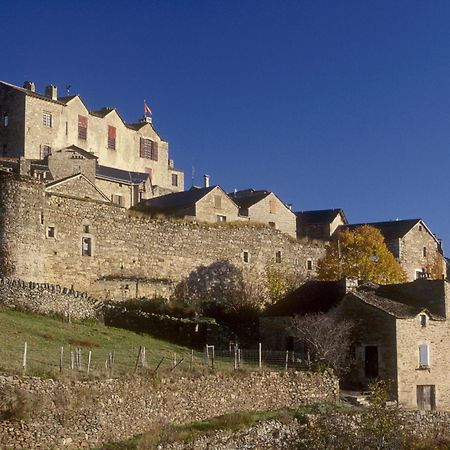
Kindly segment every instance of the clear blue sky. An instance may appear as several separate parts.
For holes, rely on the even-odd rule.
[[[73,93],[80,93],[89,107],[116,106],[127,122],[141,117],[144,97],[153,110],[155,127],[168,142],[175,164],[186,171],[186,188],[191,184],[191,166],[195,167],[195,184],[200,184],[203,173],[210,173],[212,182],[229,190],[251,187],[272,190],[297,210],[343,207],[351,223],[421,217],[443,241],[448,255],[450,247],[450,2],[405,0],[305,1],[187,1],[74,1],[70,2],[5,0],[2,6],[2,42],[0,79],[21,85],[26,78],[35,81],[39,91],[52,82],[62,90],[69,83]]]

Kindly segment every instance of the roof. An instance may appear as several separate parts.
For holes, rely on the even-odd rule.
[[[368,225],[373,227],[379,229],[383,235],[386,241],[390,241],[401,238],[407,234],[421,219],[415,218],[417,219],[412,219],[389,221],[381,222],[363,223],[347,225],[344,225],[338,228],[343,229],[353,230],[364,225]]]
[[[105,180],[115,181],[126,184],[139,184],[146,181],[150,175],[147,173],[128,171],[124,170],[100,165],[96,165],[96,178],[107,179]]]
[[[65,103],[59,99],[58,100],[54,100],[51,98],[37,92],[21,87],[12,84],[4,81],[0,80],[0,84],[1,83],[15,90],[22,92],[27,95],[44,100],[54,103],[63,104]]]
[[[337,304],[346,294],[341,281],[326,281],[312,280],[307,282],[267,309],[264,315],[269,316],[284,316],[301,315],[319,313],[325,313]]]
[[[57,152],[62,152],[63,150],[67,150],[76,152],[88,159],[98,159],[98,157],[94,155],[94,154],[83,149],[75,145],[71,145],[69,146],[64,148],[56,151]]]
[[[233,192],[228,194],[231,199],[240,207],[238,208],[247,209],[257,203],[269,195],[271,192],[264,190],[260,190],[249,189]]]
[[[173,213],[173,212],[194,206],[197,202],[207,194],[216,188],[221,188],[217,186],[211,186],[206,188],[196,188],[194,187],[187,191],[173,193],[146,200],[140,203],[153,210],[168,213]]]
[[[322,223],[326,224],[330,223],[335,219],[337,215],[341,214],[345,223],[348,223],[343,210],[344,209],[338,208],[336,209],[313,210],[311,211],[302,211],[294,212],[297,218],[297,222],[301,224],[315,224]]]

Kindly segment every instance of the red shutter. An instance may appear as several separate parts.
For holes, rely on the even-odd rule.
[[[87,118],[86,116],[78,115],[78,126],[80,127],[87,128]]]
[[[108,138],[113,139],[117,138],[116,137],[116,128],[112,126],[108,126]]]
[[[154,141],[152,141],[152,157],[151,159],[155,161],[158,161],[158,143]]]

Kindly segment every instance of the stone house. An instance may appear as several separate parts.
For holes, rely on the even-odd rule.
[[[309,211],[301,211],[295,212],[296,218],[296,232],[299,239],[305,238],[310,239],[316,239],[325,241],[329,241],[336,230],[339,226],[349,224],[342,208],[338,208],[336,209],[315,210]]]
[[[78,148],[85,151],[84,158],[88,159],[87,154],[93,155],[100,166],[141,174],[150,178],[153,188],[140,191],[142,198],[150,198],[159,190],[163,192],[175,192],[182,191],[184,187],[184,173],[174,167],[173,161],[169,159],[168,143],[160,137],[149,118],[145,118],[137,123],[125,123],[115,108],[104,108],[99,111],[90,111],[79,95],[58,96],[56,86],[46,86],[45,95],[37,93],[33,82],[26,82],[22,88],[5,82],[0,82],[0,157],[24,158],[32,161],[43,160],[61,150]],[[81,161],[72,161],[69,171],[86,170]],[[113,190],[117,188],[112,186],[104,190]],[[62,178],[71,174],[65,172]],[[106,182],[103,177],[103,189]],[[85,174],[89,179],[90,174]],[[131,198],[137,197],[132,194]]]
[[[164,216],[169,216],[183,218],[191,221],[212,223],[219,222],[231,222],[239,220],[238,207],[219,186],[209,186],[203,188],[193,187],[187,191],[169,194],[142,201],[136,208],[136,209],[150,213],[153,217]]]
[[[295,215],[288,206],[281,201],[272,191],[248,189],[246,190],[237,191],[228,194],[233,201],[239,206],[239,215],[243,218],[247,218],[249,221],[263,223],[275,229],[277,229],[295,238],[296,236],[296,220]]]
[[[347,285],[346,294],[330,281],[316,286],[313,295],[305,301],[305,305],[294,305],[289,315],[287,310],[279,306],[269,313],[260,323],[260,331],[263,336],[284,335],[285,344],[293,345],[294,338],[289,335],[288,322],[291,315],[321,312],[339,319],[344,318],[352,321],[354,325],[352,350],[354,361],[351,370],[342,381],[348,386],[364,388],[374,379],[384,379],[392,382],[392,392],[399,405],[406,408],[450,410],[450,354],[447,349],[450,338],[450,311],[449,307],[450,295],[450,287],[448,281],[419,279],[412,282],[395,285],[380,286],[369,284],[358,287]]]
[[[379,230],[384,237],[386,245],[405,271],[407,276],[407,279],[411,281],[420,278],[445,278],[445,266],[441,241],[438,239],[422,219],[410,219],[391,221],[366,223]],[[366,224],[360,224],[342,225],[337,230],[345,229],[352,230]]]

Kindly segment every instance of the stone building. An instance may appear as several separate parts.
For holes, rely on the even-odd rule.
[[[295,238],[296,236],[296,220],[295,215],[288,206],[281,201],[272,191],[248,189],[246,190],[236,191],[229,194],[230,198],[239,206],[239,213],[241,217],[253,222],[257,222],[262,223],[279,230]]]
[[[419,279],[413,282],[394,285],[379,286],[370,284],[357,287],[348,285],[345,292],[344,284],[335,282],[313,282],[296,297],[304,302],[289,304],[285,302],[275,306],[260,322],[260,332],[264,338],[263,342],[272,342],[272,346],[295,348],[295,341],[289,330],[289,318],[296,314],[301,315],[321,312],[336,318],[351,320],[354,324],[352,349],[354,360],[350,373],[345,376],[344,383],[354,388],[366,388],[371,381],[378,379],[393,381],[392,392],[401,407],[416,409],[450,409],[450,354],[447,349],[450,338],[450,286],[447,281]]]
[[[407,276],[407,279],[411,281],[420,278],[445,278],[445,265],[441,241],[432,232],[422,219],[410,219],[391,221],[366,223],[379,230],[383,236],[386,244],[389,249],[405,271]],[[342,225],[338,230],[344,229],[353,230],[365,224],[360,224]]]
[[[55,164],[71,150],[78,149],[72,156],[81,154],[80,149],[85,152],[81,157],[77,156],[67,160],[67,171],[73,173],[63,173],[62,178],[78,171],[85,171],[87,166],[91,169],[91,165],[81,162],[95,157],[97,164],[104,168],[121,170],[139,175],[139,179],[149,180],[147,187],[130,183],[124,190],[118,190],[118,186],[108,186],[108,181],[103,175],[105,170],[100,170],[101,186],[110,196],[121,196],[124,206],[131,206],[143,198],[150,198],[159,193],[176,192],[184,190],[184,177],[183,172],[175,168],[169,157],[167,141],[161,138],[148,117],[137,123],[125,123],[115,108],[104,108],[99,111],[90,111],[79,95],[58,97],[56,86],[46,86],[45,95],[37,93],[33,82],[26,82],[22,88],[5,82],[0,82],[0,156],[8,158],[22,158],[33,161],[43,161],[59,152],[62,154],[48,160]],[[64,168],[59,165],[59,172]],[[85,175],[91,177],[91,173]]]
[[[349,224],[342,208],[336,209],[317,210],[307,211],[301,211],[295,212],[296,218],[296,232],[299,239],[305,238],[312,239],[317,239],[326,241],[330,240],[333,234],[339,226]]]

